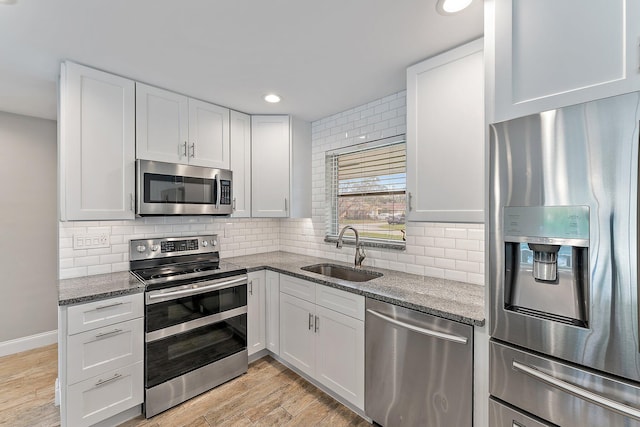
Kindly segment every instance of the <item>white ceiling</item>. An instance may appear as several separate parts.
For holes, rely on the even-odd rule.
[[[475,0],[469,8],[454,16],[440,16],[435,9],[435,0],[70,0],[19,0],[13,5],[0,5],[0,111],[56,119],[56,83],[61,59],[68,59],[251,114],[288,113],[312,121],[405,89],[405,67],[481,36],[483,31],[483,8],[481,0]],[[261,97],[270,91],[282,95],[282,103],[275,105],[266,104]]]

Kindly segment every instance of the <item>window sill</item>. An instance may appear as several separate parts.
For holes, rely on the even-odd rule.
[[[395,250],[402,251],[406,250],[406,242],[402,241],[397,243],[388,241],[376,241],[365,239],[361,239],[360,242],[361,246],[366,247],[374,248]],[[343,244],[347,246],[355,246],[355,239],[344,237],[343,240]],[[338,238],[333,236],[325,236],[324,241],[328,243],[334,243],[334,244],[338,242]]]

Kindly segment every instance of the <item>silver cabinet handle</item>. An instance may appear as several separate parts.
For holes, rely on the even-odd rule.
[[[122,377],[122,374],[119,374],[117,373],[112,377],[104,380],[100,379],[95,383],[95,387],[98,387],[110,382],[118,379]]]
[[[232,203],[232,210],[235,211],[236,211],[236,199],[234,196]]]
[[[418,333],[429,336],[457,343],[463,344],[467,344],[468,340],[466,337],[459,336],[435,331],[428,329],[420,327],[396,320],[383,314],[371,309],[366,309],[367,312],[388,322],[393,324]]]
[[[515,360],[512,363],[513,368],[563,391],[590,402],[604,408],[635,419],[640,421],[640,410],[623,404],[610,399],[565,381],[561,380],[543,372],[533,367],[525,365]]]
[[[319,317],[317,316],[315,316],[315,321],[314,331],[316,334],[319,330]]]
[[[135,208],[134,203],[135,202],[133,193],[130,193],[130,210],[133,211],[134,211]]]
[[[412,211],[412,193],[410,192],[408,192],[408,207],[409,211]]]
[[[248,283],[249,287],[249,294],[252,295],[253,295],[252,282],[253,281],[249,281]]]
[[[187,157],[187,141],[184,141],[182,145],[183,149],[182,148],[183,157]]]
[[[121,331],[122,333],[122,329],[114,329],[113,331],[107,332],[99,333],[95,335],[96,338],[100,338],[111,335],[120,333]]]
[[[118,306],[123,304],[123,302],[115,302],[117,303],[108,304],[108,305],[98,306],[94,309],[96,310],[100,310],[113,307]]]
[[[195,158],[195,142],[191,144],[191,153],[190,157]]]
[[[284,207],[285,213],[288,212],[288,207],[287,198],[285,198],[284,201]]]
[[[309,330],[312,330],[313,324],[313,316],[310,312],[309,314],[308,321],[309,322],[308,327]]]

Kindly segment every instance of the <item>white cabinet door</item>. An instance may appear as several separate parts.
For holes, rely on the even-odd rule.
[[[189,163],[193,165],[207,167],[226,169],[230,169],[229,109],[194,99],[189,99],[188,103],[189,113],[189,134],[188,145]]]
[[[255,272],[248,273],[248,304],[247,322],[248,326],[247,331],[247,342],[248,354],[251,355],[266,348],[266,303],[265,270]]]
[[[316,309],[315,328],[317,336],[315,364],[315,378],[327,387],[359,408],[364,410],[364,322],[351,317],[317,305]]]
[[[188,129],[189,110],[188,97],[140,83],[136,83],[136,158],[174,163],[188,163],[189,154]]]
[[[132,364],[143,360],[144,318],[138,318],[130,321],[120,323],[74,335],[68,337],[67,344],[67,381],[70,385],[105,372]]]
[[[69,407],[66,413],[66,424],[63,420],[63,425],[76,427],[92,425],[142,403],[144,399],[143,376],[144,369],[142,360],[135,364],[120,368],[75,384],[68,388],[68,395]]]
[[[500,121],[640,89],[638,39],[640,35],[640,2],[636,0],[593,0],[586,2],[579,0],[494,0],[494,16],[487,16],[487,32],[495,50],[495,77],[493,81],[495,93],[495,122]]]
[[[315,351],[316,340],[314,328],[315,304],[303,300],[284,293],[280,293],[280,357],[306,374],[312,377],[314,376],[315,360]]]
[[[265,272],[266,286],[266,346],[268,350],[279,356],[280,350],[280,280],[281,274],[268,270]]]
[[[290,129],[288,116],[252,116],[251,121],[252,143],[252,217],[289,217],[290,189]]]
[[[251,217],[251,116],[231,110],[230,115],[230,168],[233,173],[233,217]]]
[[[413,221],[458,222],[484,222],[484,85],[483,40],[477,40],[417,64],[407,69],[407,162],[408,220]]]
[[[60,207],[62,220],[110,220],[134,218],[135,152],[135,94],[134,81],[66,61],[61,68],[59,126]]]

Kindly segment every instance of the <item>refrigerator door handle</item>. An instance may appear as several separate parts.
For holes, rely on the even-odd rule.
[[[588,401],[606,409],[640,421],[640,410],[615,401],[565,381],[558,379],[535,368],[521,363],[513,359],[512,366],[513,368],[563,391]]]

